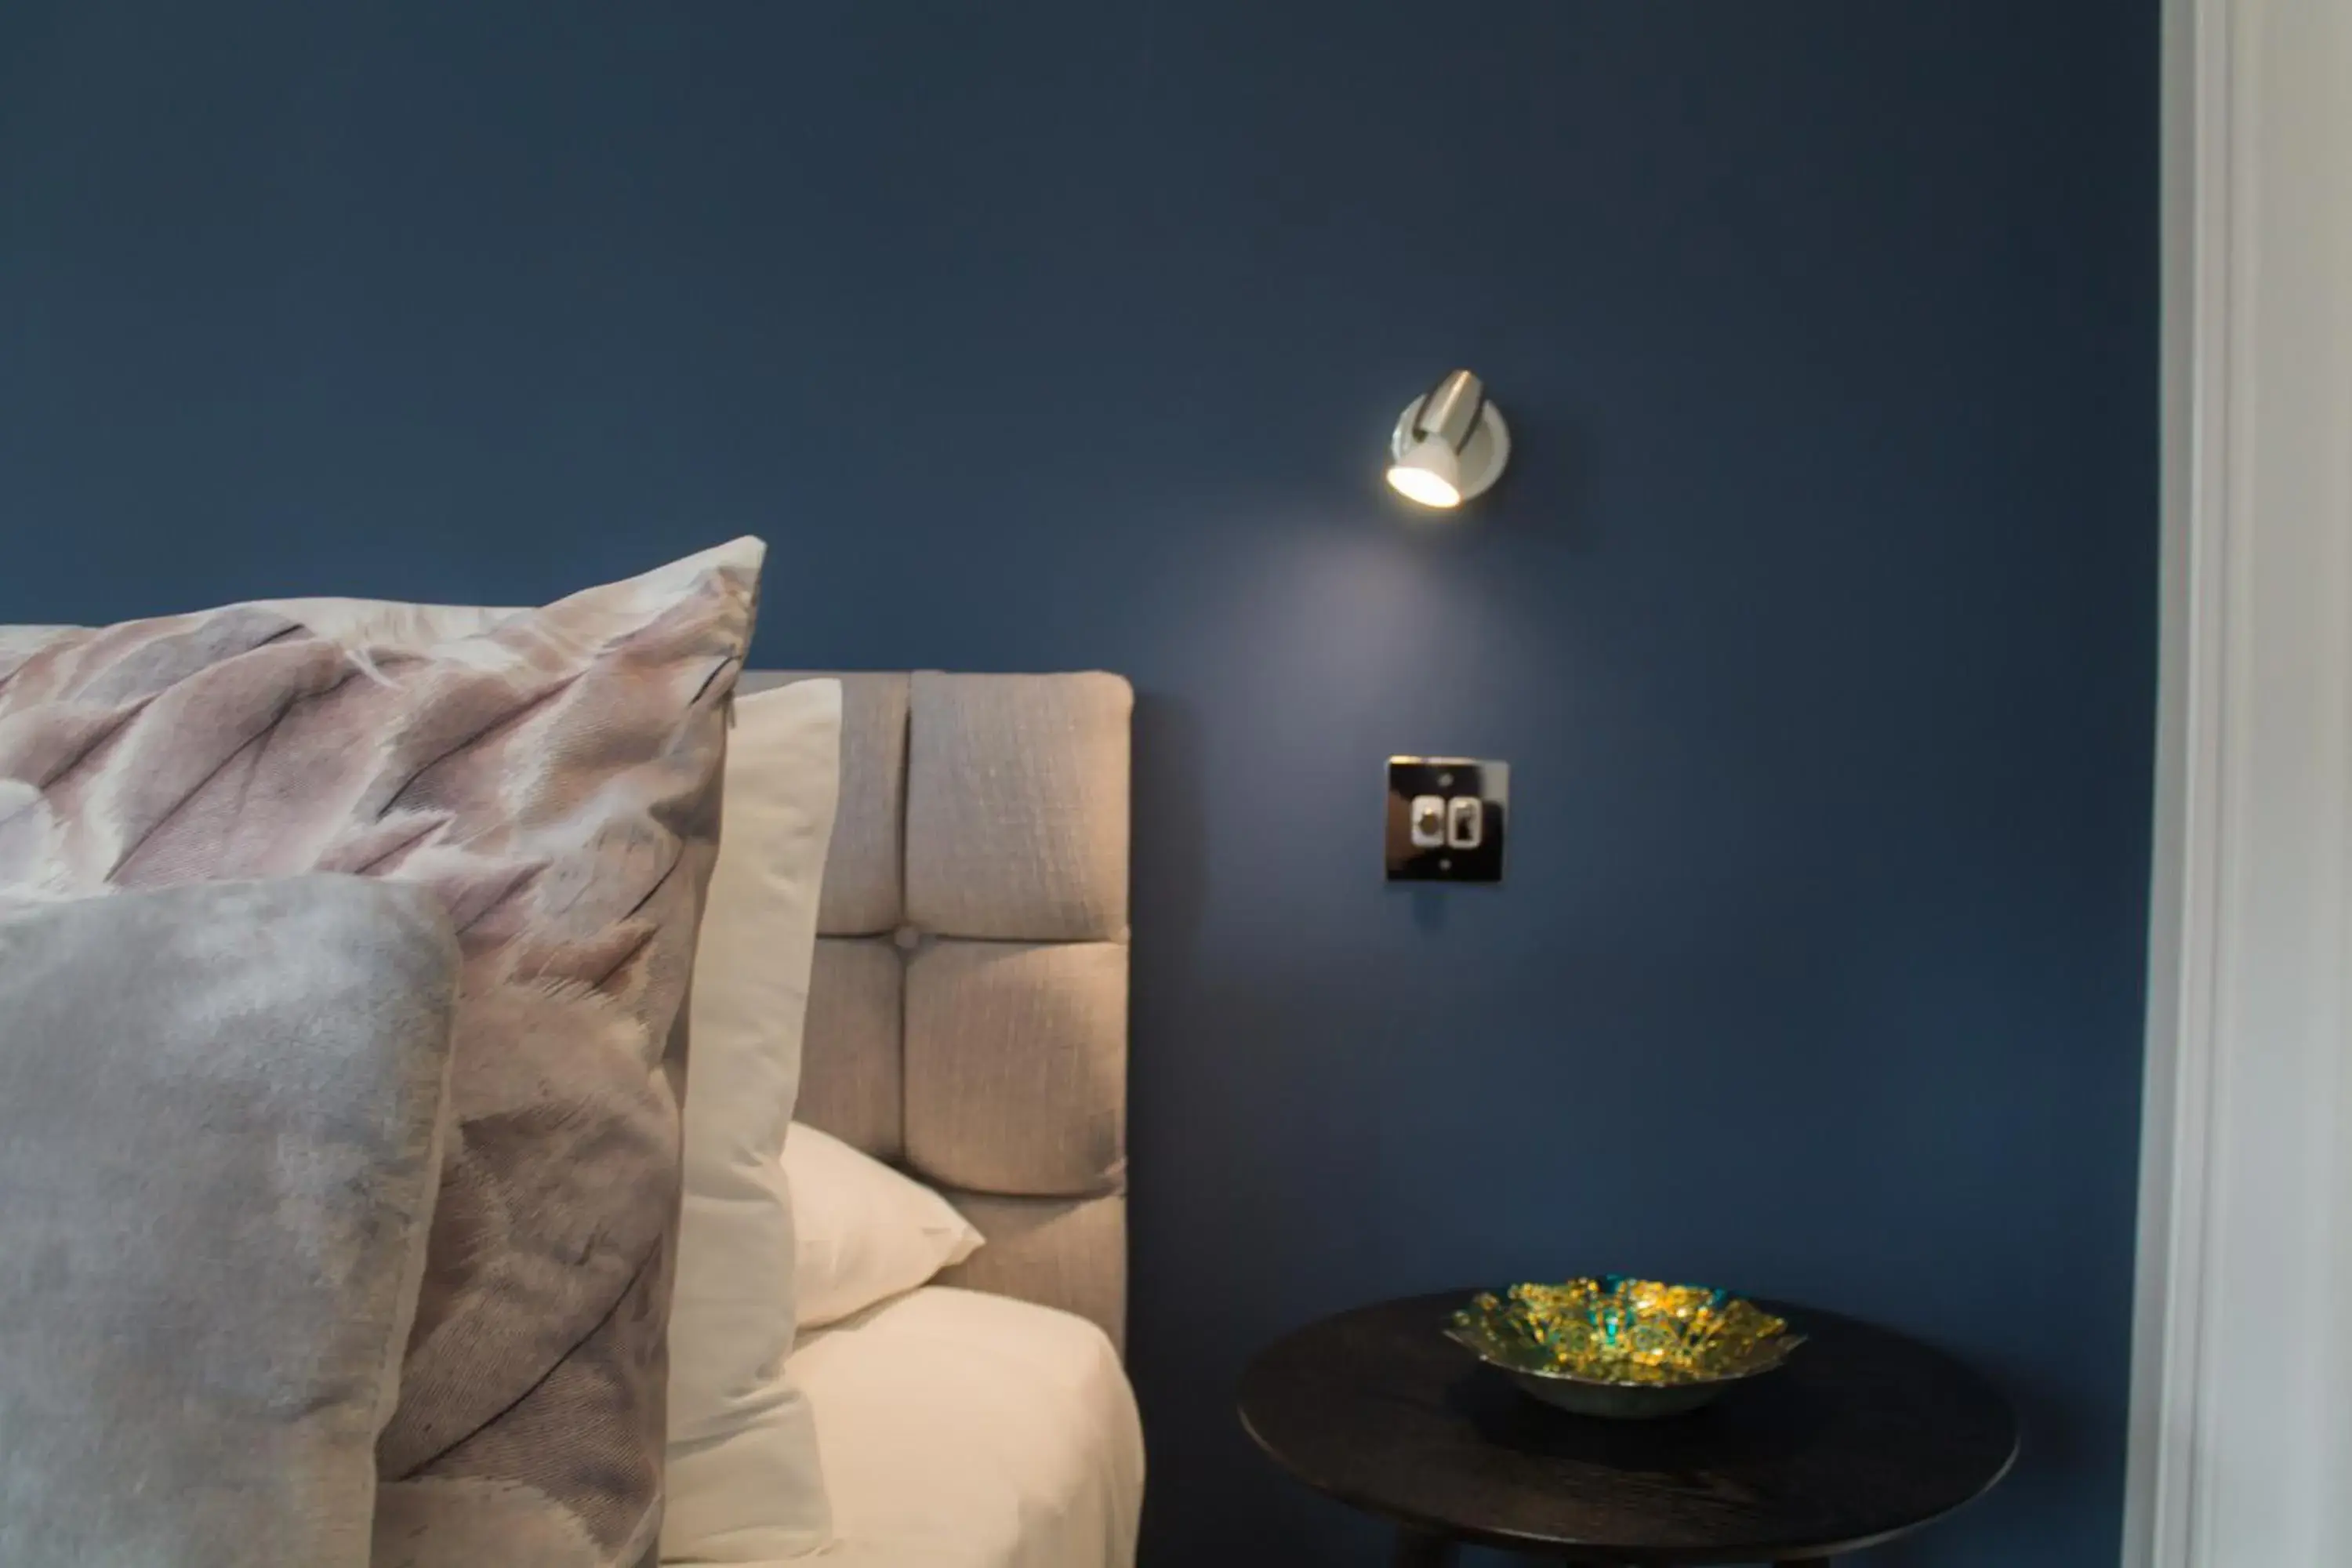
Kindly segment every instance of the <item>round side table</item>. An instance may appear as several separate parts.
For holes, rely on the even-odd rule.
[[[1254,1359],[1242,1381],[1238,1408],[1246,1431],[1276,1463],[1311,1488],[1398,1523],[1398,1568],[1431,1568],[1452,1562],[1455,1542],[1474,1542],[1609,1568],[1819,1563],[1909,1533],[1981,1495],[2006,1475],[2018,1451],[2017,1420],[1992,1385],[1951,1357],[1906,1337],[1832,1313],[1767,1302],[1809,1339],[1785,1366],[1689,1415],[1646,1422],[1601,1420],[1558,1411],[1528,1398],[1441,1334],[1447,1318],[1470,1290],[1387,1302],[1339,1314],[1287,1335]]]

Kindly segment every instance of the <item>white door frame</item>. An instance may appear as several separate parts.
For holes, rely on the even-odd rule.
[[[2165,20],[2164,602],[2137,1305],[2124,1556],[2125,1568],[2331,1568],[2352,1562],[2352,1319],[2342,1308],[2352,1279],[2352,7],[2336,0],[2167,0]]]

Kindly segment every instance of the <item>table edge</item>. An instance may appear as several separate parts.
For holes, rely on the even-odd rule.
[[[1935,1513],[1884,1531],[1849,1539],[1741,1543],[1738,1557],[1726,1558],[1714,1547],[1630,1549],[1464,1524],[1429,1515],[1307,1478],[1278,1452],[1252,1422],[1241,1392],[1260,1360],[1287,1340],[1341,1317],[1412,1301],[1440,1301],[1457,1293],[1439,1290],[1367,1302],[1312,1320],[1269,1340],[1245,1362],[1234,1396],[1235,1417],[1254,1446],[1286,1476],[1310,1491],[1376,1518],[1463,1543],[1544,1555],[1594,1553],[1591,1563],[1654,1568],[1723,1568],[1760,1559],[1800,1562],[1868,1551],[1940,1523],[1985,1498],[2013,1472],[2022,1451],[2022,1430],[2013,1402],[1980,1373],[1940,1347],[1861,1319],[1801,1303],[1757,1299],[1760,1305],[1843,1320],[1867,1329],[1911,1340],[1955,1363],[1990,1386],[2011,1414],[2011,1442],[2001,1463],[1978,1489]],[[1475,1289],[1458,1293],[1465,1300]]]

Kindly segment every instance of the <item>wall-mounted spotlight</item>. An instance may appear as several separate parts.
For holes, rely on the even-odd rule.
[[[1450,509],[1488,489],[1505,468],[1510,447],[1508,430],[1498,410],[1486,398],[1479,378],[1465,369],[1449,373],[1428,393],[1405,407],[1391,439],[1392,460],[1387,473],[1389,484],[1408,499],[1431,508]]]

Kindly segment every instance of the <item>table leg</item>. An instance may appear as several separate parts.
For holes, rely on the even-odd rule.
[[[1453,1568],[1456,1561],[1455,1542],[1444,1535],[1407,1526],[1400,1526],[1391,1561],[1392,1568]]]

